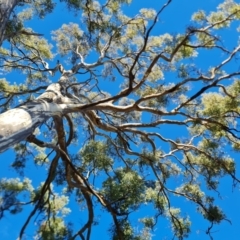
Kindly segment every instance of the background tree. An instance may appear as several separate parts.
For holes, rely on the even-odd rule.
[[[87,1],[81,0],[67,0],[54,3],[50,0],[14,1],[0,1],[1,34],[0,63],[5,78],[0,79],[0,151],[5,151],[10,147],[14,149],[15,155],[11,166],[20,174],[19,178],[3,178],[0,182],[0,219],[8,213],[17,214],[30,204],[31,210],[20,231],[18,239],[24,239],[25,230],[35,221],[36,227],[35,239],[90,239],[98,220],[98,209],[111,216],[110,239],[149,239],[156,228],[160,217],[166,218],[170,223],[173,236],[182,240],[190,234],[191,216],[182,212],[177,206],[175,198],[183,198],[194,204],[199,214],[210,223],[205,232],[212,238],[211,232],[213,225],[229,219],[216,204],[216,197],[221,194],[218,189],[220,179],[228,175],[233,181],[232,187],[238,184],[236,163],[231,155],[232,151],[239,151],[238,127],[240,86],[238,61],[240,44],[221,37],[229,29],[238,31],[236,24],[240,17],[240,5],[230,0],[221,3],[215,11],[208,13],[201,10],[193,14],[190,24],[180,33],[163,32],[156,30],[162,23],[157,21],[175,3],[170,0],[157,9],[142,9],[132,17],[125,15],[123,11],[130,0]],[[67,5],[69,14],[76,14],[80,19],[78,23],[66,22],[58,29],[52,29],[52,40],[33,23],[34,29],[28,26],[37,18],[46,18],[46,14],[57,12],[57,6]],[[31,163],[48,172],[44,182],[32,183],[25,171]],[[65,220],[74,204],[84,207],[83,224],[71,223]],[[207,52],[212,59],[212,63],[206,70],[198,59]],[[146,206],[150,214],[138,217],[138,212]],[[138,230],[133,229],[136,217],[139,221]],[[10,81],[12,77],[17,78],[17,83]]]

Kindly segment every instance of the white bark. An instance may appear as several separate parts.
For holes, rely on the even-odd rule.
[[[84,112],[95,126],[100,128],[106,131],[118,131],[115,127],[105,123],[101,121],[101,120],[93,110],[113,110],[127,112],[133,110],[134,106],[133,105],[127,106],[120,106],[122,107],[114,106],[111,102],[100,103],[91,106],[91,104],[88,106],[80,103],[76,99],[63,96],[61,91],[65,92],[64,91],[64,82],[60,83],[54,83],[49,85],[45,92],[42,94],[35,100],[29,103],[27,103],[19,107],[12,109],[0,114],[0,152],[4,151],[23,140],[25,140],[28,136],[32,134],[36,127],[37,127],[53,116],[61,116],[69,113],[76,112]]]
[[[63,114],[63,109],[59,103],[64,103],[66,97],[62,96],[60,91],[62,86],[58,83],[54,83],[49,86],[43,94],[39,96],[36,100],[16,108],[12,109],[0,114],[0,152],[2,152],[13,146],[15,144],[27,138],[34,130],[37,127],[51,117]]]
[[[27,138],[34,130],[37,127],[48,119],[53,116],[60,115],[62,114],[62,109],[58,104],[54,103],[49,103],[45,101],[41,100],[40,101],[34,102],[18,108],[12,109],[1,114],[0,115],[0,153],[6,150],[10,147],[19,142]]]

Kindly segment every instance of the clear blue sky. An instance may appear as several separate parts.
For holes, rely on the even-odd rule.
[[[183,33],[185,28],[191,24],[190,19],[193,12],[200,9],[207,11],[214,10],[217,5],[223,1],[216,0],[173,0],[169,6],[160,17],[158,24],[154,31],[155,34],[162,33]],[[224,178],[220,186],[220,190],[222,198],[218,200],[219,204],[226,213],[228,218],[232,221],[232,226],[228,222],[224,222],[220,225],[213,228],[213,236],[215,240],[228,240],[226,239],[236,240],[240,240],[240,230],[239,226],[240,218],[240,197],[239,188],[232,190],[232,183],[229,178]],[[72,22],[77,22],[80,16],[72,17],[66,10],[65,6],[62,4],[55,10],[54,14],[48,15],[44,20],[36,20],[28,24],[38,33],[44,33],[45,37],[50,38],[50,32],[59,28],[63,23]],[[189,238],[191,240],[204,240],[209,238],[205,233],[208,223],[203,221],[202,217],[197,214],[194,206],[187,201],[179,198],[174,200],[174,204],[182,209],[182,212],[187,212],[191,214],[192,226],[192,233]],[[0,239],[5,240],[12,240],[17,238],[20,229],[25,221],[30,209],[29,208],[21,214],[13,216],[7,214],[4,219],[0,222]],[[124,11],[128,14],[134,16],[140,8],[146,8],[150,7],[155,9],[159,9],[165,1],[159,0],[133,0],[133,4],[129,7],[124,7]],[[0,178],[9,177],[16,177],[15,172],[9,167],[14,159],[11,149],[0,156],[1,165],[0,172]],[[110,239],[105,227],[110,220],[110,217],[98,210],[100,223],[97,227],[93,228],[93,240],[98,239]],[[33,179],[33,185],[41,180],[44,181],[45,177],[44,171],[39,167],[32,166],[29,160],[28,167],[25,172],[27,177]],[[165,219],[161,219],[158,224],[154,233],[153,239],[170,239],[170,228],[166,223]],[[77,230],[78,225],[84,222],[84,213],[80,211],[76,206],[71,205],[68,207],[72,208],[71,221],[75,223]],[[209,54],[204,54],[198,60],[202,68],[207,68],[214,63],[218,59],[212,59]],[[224,39],[235,45],[239,37],[230,29],[224,35]],[[34,227],[30,224],[26,232],[26,239],[32,239],[32,237]],[[148,215],[151,210],[147,207],[138,212],[139,216]],[[19,83],[18,75],[11,75],[11,80]],[[234,155],[237,161],[240,156]],[[136,218],[136,227],[137,229],[138,223]],[[176,134],[183,134],[181,131]],[[53,80],[57,80],[57,75]]]

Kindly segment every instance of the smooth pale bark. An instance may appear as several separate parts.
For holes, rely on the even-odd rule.
[[[34,130],[37,127],[51,117],[63,114],[63,110],[59,104],[60,103],[67,102],[68,98],[64,97],[61,92],[62,86],[58,83],[54,83],[49,86],[44,93],[35,100],[29,103],[23,105],[19,107],[12,109],[0,114],[0,152],[2,152],[13,146],[15,144],[27,138]]]
[[[51,117],[61,114],[62,110],[56,103],[49,103],[45,101],[40,100],[18,108],[12,109],[1,114],[0,117],[0,153],[6,150],[10,147],[19,142],[27,138],[34,130],[37,127]]]
[[[54,116],[62,116],[69,113],[76,112],[84,112],[92,123],[97,126],[106,131],[118,131],[115,127],[109,125],[101,121],[101,120],[93,110],[114,110],[126,112],[132,111],[134,107],[133,105],[127,106],[121,106],[121,107],[112,105],[112,102],[107,101],[102,104],[100,100],[97,104],[93,104],[85,105],[80,103],[79,100],[70,95],[64,96],[66,80],[65,78],[61,77],[59,81],[48,86],[45,92],[40,95],[37,99],[5,112],[0,115],[0,152],[5,151],[14,145],[25,139],[32,134],[36,127],[44,123],[45,121]]]

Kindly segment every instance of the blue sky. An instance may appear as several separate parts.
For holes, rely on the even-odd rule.
[[[222,2],[218,0],[196,0],[192,1],[186,0],[173,0],[169,7],[163,13],[160,17],[158,24],[153,32],[155,34],[169,33],[171,34],[178,33],[183,33],[185,28],[191,25],[191,15],[195,10],[203,9],[207,12],[215,9],[218,4]],[[232,181],[228,178],[224,178],[220,185],[219,189],[222,199],[219,198],[217,201],[232,222],[232,225],[225,221],[220,225],[213,228],[213,236],[215,240],[224,240],[229,239],[234,240],[238,240],[240,235],[239,220],[240,222],[240,210],[239,206],[240,198],[239,188],[232,189]],[[37,32],[44,33],[45,37],[50,38],[51,31],[59,28],[63,23],[72,22],[77,22],[80,16],[71,16],[66,10],[65,6],[62,4],[56,8],[55,13],[49,15],[43,20],[36,19],[28,24]],[[191,240],[204,240],[209,238],[205,233],[206,229],[209,225],[197,214],[194,206],[187,201],[179,198],[174,198],[174,204],[181,208],[183,212],[190,212],[192,217],[192,233],[189,238]],[[0,239],[7,240],[12,240],[17,238],[20,229],[30,210],[28,207],[22,214],[13,216],[7,214],[0,223]],[[128,15],[133,16],[137,13],[139,9],[149,7],[158,10],[165,1],[159,0],[133,0],[132,5],[123,8]],[[17,176],[10,166],[14,159],[13,152],[10,150],[0,156],[1,163],[0,174],[0,178]],[[109,215],[104,214],[98,209],[100,224],[93,229],[93,237],[90,239],[109,239],[109,235],[106,231],[106,225],[110,220]],[[27,177],[32,179],[34,184],[38,182],[44,181],[46,176],[43,169],[34,166],[28,160],[28,167],[25,172]],[[165,219],[161,218],[153,234],[153,239],[171,239],[170,228],[166,223]],[[76,229],[84,220],[84,213],[80,211],[78,206],[70,205],[72,209],[71,221],[75,223]],[[207,68],[219,60],[211,58],[211,53],[205,52],[197,59],[202,68]],[[223,35],[224,40],[232,45],[237,44],[238,37],[236,33],[233,29],[228,29]],[[26,239],[31,239],[34,227],[33,220],[26,232]],[[152,211],[147,207],[136,214],[143,216],[147,215]],[[11,75],[11,81],[19,83],[18,75]],[[172,129],[175,134],[183,135],[184,132]],[[232,155],[238,160],[239,156],[230,152],[228,153]],[[139,224],[136,218],[134,219],[137,229]],[[59,73],[51,80],[56,81]],[[168,132],[168,129],[163,129],[163,133]],[[236,68],[234,64],[228,68]],[[174,76],[170,76],[174,82]]]

